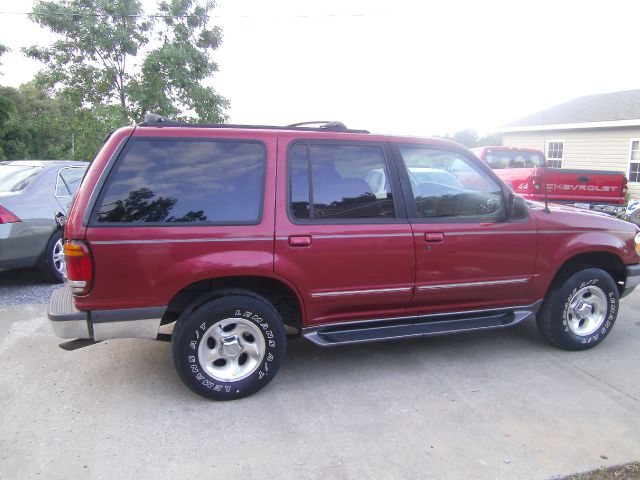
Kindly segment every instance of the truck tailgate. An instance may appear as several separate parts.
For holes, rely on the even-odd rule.
[[[548,168],[546,181],[549,201],[555,200],[591,203],[596,202],[624,204],[626,191],[626,180],[623,172],[613,171],[581,170]]]

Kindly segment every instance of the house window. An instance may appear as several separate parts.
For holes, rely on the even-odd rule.
[[[562,163],[564,156],[564,141],[558,140],[552,140],[547,143],[547,163],[548,167],[555,168],[562,168]]]
[[[629,171],[629,181],[634,182],[640,182],[640,139],[632,139],[630,145],[630,151],[629,160],[630,164]]]

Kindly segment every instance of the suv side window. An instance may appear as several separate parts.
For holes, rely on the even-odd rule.
[[[118,159],[105,184],[94,211],[94,221],[100,224],[246,224],[258,224],[261,217],[266,158],[266,149],[262,143],[241,141],[154,139],[134,139]]]
[[[63,167],[58,172],[55,197],[71,197],[77,192],[86,169],[82,167]]]
[[[396,215],[384,152],[381,146],[362,145],[297,143],[290,149],[289,160],[290,206],[292,216],[297,219],[305,220],[344,219],[366,219],[395,218]]]
[[[498,221],[506,216],[501,186],[474,164],[471,160],[456,152],[420,147],[408,147],[402,146],[398,148],[406,170],[415,203],[413,217],[421,218],[442,219],[451,221],[464,220]]]

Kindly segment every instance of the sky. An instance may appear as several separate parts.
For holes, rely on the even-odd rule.
[[[449,133],[470,127],[484,134],[507,122],[579,96],[640,88],[640,0],[577,1],[561,0],[406,1],[348,0],[218,0],[212,23],[223,29],[223,45],[212,54],[220,69],[207,83],[232,102],[228,114],[232,123],[282,125],[309,120],[338,120],[353,128],[367,129],[371,132],[429,136]],[[21,47],[51,42],[51,34],[30,22],[25,15],[0,13],[0,42],[13,50],[2,58],[0,85],[17,86],[31,79],[41,65],[20,55]],[[0,0],[0,12],[25,12],[31,10],[32,0]],[[150,14],[154,9],[154,0],[142,0]]]

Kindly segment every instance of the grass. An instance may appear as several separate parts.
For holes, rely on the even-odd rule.
[[[589,472],[576,474],[564,477],[560,480],[640,480],[640,462],[636,462],[625,465],[607,468],[603,467]]]

